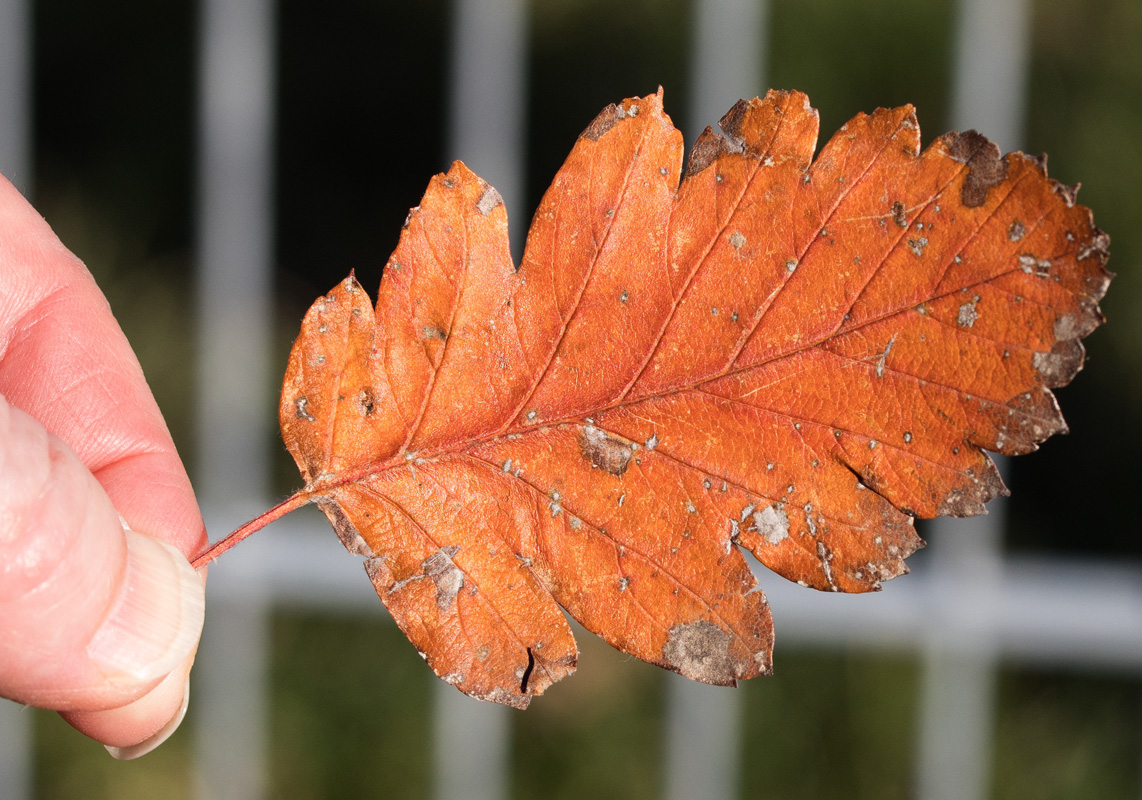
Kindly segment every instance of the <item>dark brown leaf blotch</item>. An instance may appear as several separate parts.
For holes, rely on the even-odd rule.
[[[998,146],[981,134],[973,130],[964,132],[948,134],[947,139],[948,154],[954,159],[967,164],[969,171],[961,190],[961,201],[967,208],[974,208],[985,204],[989,189],[1004,181],[1008,171],[1008,164],[1003,158]]]
[[[597,141],[620,121],[626,117],[626,113],[620,105],[612,103],[602,110],[580,135],[592,141]]]
[[[579,444],[582,455],[596,467],[616,476],[622,476],[625,472],[632,456],[632,450],[628,443],[613,437],[594,426],[585,426],[580,433]]]

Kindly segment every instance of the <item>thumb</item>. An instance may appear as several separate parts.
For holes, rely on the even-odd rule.
[[[203,625],[204,596],[201,579],[178,549],[149,536],[126,529],[98,481],[68,446],[0,395],[0,694],[22,703],[63,711],[78,727],[106,744],[124,748],[154,736],[176,716],[185,698],[182,689]],[[114,712],[129,707],[132,713]]]

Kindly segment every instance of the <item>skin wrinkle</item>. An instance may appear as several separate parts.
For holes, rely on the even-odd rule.
[[[49,348],[53,362],[51,368],[38,371],[39,384],[50,381],[40,392],[58,399],[51,405],[57,417],[54,424],[69,431],[69,444],[77,451],[91,454],[84,460],[92,472],[101,471],[131,455],[162,453],[162,448],[154,442],[153,431],[135,431],[135,437],[129,439],[113,425],[102,424],[116,419],[122,410],[114,399],[116,392],[106,381],[110,377],[118,380],[121,376],[106,369],[89,367],[87,359],[75,358],[72,353],[84,353],[87,340],[74,328],[52,329],[53,325],[59,326],[57,316],[69,314],[76,299],[68,296],[75,286],[69,283],[48,294],[44,299],[49,302],[37,306],[21,317],[26,324],[17,337],[12,337],[7,355],[26,344],[38,354]],[[42,337],[37,335],[43,325],[49,326],[47,334]],[[73,357],[59,364],[60,354]],[[56,380],[59,375],[69,375],[71,380]],[[58,334],[67,337],[64,343],[58,342]],[[91,385],[98,386],[98,391],[85,390]],[[120,434],[115,437],[108,437],[109,430]],[[0,357],[0,365],[5,365],[5,359]],[[67,422],[61,418],[66,412]],[[67,401],[78,398],[78,403]],[[143,446],[149,438],[151,444]]]
[[[66,283],[52,286],[40,299],[23,298],[30,301],[30,305],[22,310],[15,319],[0,319],[0,331],[2,335],[0,339],[0,362],[4,361],[12,347],[14,340],[26,338],[28,332],[38,320],[30,319],[35,315],[41,317],[46,315],[46,310],[57,300],[59,296],[70,288]]]

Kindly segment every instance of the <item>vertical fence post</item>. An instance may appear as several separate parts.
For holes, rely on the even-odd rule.
[[[452,9],[450,66],[448,92],[448,118],[447,159],[461,159],[474,171],[498,190],[508,211],[513,255],[518,261],[529,222],[526,204],[525,169],[526,162],[527,64],[528,23],[525,0],[456,0]]]
[[[692,57],[690,67],[688,142],[692,143],[707,125],[715,125],[737,100],[765,95],[769,37],[769,0],[695,0],[693,11],[693,28]]]
[[[32,112],[30,86],[30,56],[31,28],[27,0],[0,0],[0,172],[28,197],[32,185],[31,164],[31,128]],[[0,798],[23,800],[32,796],[32,732],[33,712],[7,700],[0,700]]]
[[[966,609],[964,598],[975,597],[966,607],[979,607],[996,588],[1002,572],[1002,545],[1005,508],[1003,500],[990,502],[988,516],[965,520],[939,519],[930,527],[934,550],[930,557],[934,580],[946,590],[935,594],[946,599],[933,613],[943,614],[946,625],[938,626],[926,647],[921,691],[917,796],[923,800],[978,800],[989,795],[997,671],[996,642],[986,640]],[[961,0],[956,38],[951,118],[955,130],[978,129],[1007,151],[1020,145],[1024,118],[1030,14],[1029,0]],[[1007,469],[1006,461],[997,459],[1000,468]]]
[[[730,690],[698,684],[680,677],[668,676],[666,708],[664,796],[670,800],[700,797],[710,800],[730,800],[738,795],[741,745],[741,697]],[[707,125],[715,125],[737,100],[764,94],[769,9],[767,0],[697,0],[694,6],[694,39],[692,50],[688,137],[691,144]]]
[[[452,8],[450,69],[448,92],[448,159],[460,159],[498,190],[508,211],[513,255],[518,261],[529,220],[525,203],[527,32],[525,0],[456,0]],[[510,711],[502,706],[471,700],[442,682],[437,682],[434,695],[433,794],[437,800],[496,800],[509,796],[510,754]]]
[[[31,139],[32,117],[31,88],[31,48],[32,32],[28,0],[0,0],[0,171],[27,197],[32,185]]]
[[[273,429],[268,360],[273,321],[271,299],[275,1],[271,0],[204,0],[200,3],[197,246],[197,333],[199,345],[196,441],[198,445],[197,484],[209,524],[225,531],[265,507],[269,496],[268,432]],[[195,674],[195,724],[198,792],[204,798],[257,798],[265,793],[267,613],[257,558],[216,565],[211,581],[243,581],[243,592],[213,592]]]

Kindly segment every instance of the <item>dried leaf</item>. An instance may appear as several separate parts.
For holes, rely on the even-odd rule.
[[[386,266],[375,309],[352,276],[311,307],[290,358],[281,401],[282,434],[306,481],[304,495],[320,504],[348,549],[366,557],[367,572],[392,616],[437,674],[470,695],[519,707],[574,669],[578,650],[560,608],[625,653],[707,683],[729,685],[771,670],[771,613],[739,548],[789,579],[817,589],[862,593],[905,571],[904,559],[920,545],[911,517],[984,514],[984,502],[1007,491],[985,451],[1024,454],[1065,426],[1050,389],[1067,383],[1082,365],[1084,337],[1100,323],[1108,240],[1069,188],[1047,178],[1044,160],[1000,151],[976,132],[946,134],[920,153],[920,133],[910,106],[855,117],[813,158],[819,118],[802,93],[770,92],[764,100],[742,101],[697,140],[680,183],[683,141],[661,108],[661,93],[610,106],[586,128],[538,208],[519,269],[509,255],[506,212],[497,192],[460,163],[433,179]]]

